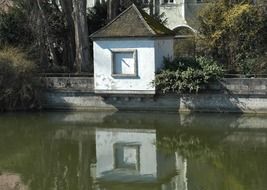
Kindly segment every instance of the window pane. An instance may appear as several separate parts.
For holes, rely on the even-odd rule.
[[[114,160],[115,162],[114,169],[120,169],[122,168],[130,170],[134,170],[138,171],[140,166],[140,146],[138,145],[127,145],[127,143],[117,143],[119,144],[115,144],[114,148],[115,156]]]
[[[114,56],[113,74],[117,74],[134,75],[135,73],[135,66],[134,53],[132,52],[116,52],[115,51]]]

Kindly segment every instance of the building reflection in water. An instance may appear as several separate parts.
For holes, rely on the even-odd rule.
[[[117,113],[112,115],[80,113],[73,114],[67,113],[47,114],[30,118],[26,115],[20,118],[10,117],[0,118],[0,190],[2,185],[11,186],[18,183],[22,188],[37,190],[144,190],[195,190],[200,189],[213,190],[252,189],[263,190],[267,189],[266,177],[267,173],[267,148],[266,116],[229,115],[211,114],[166,115]]]
[[[136,185],[145,184],[150,185],[148,188],[167,190],[187,190],[186,167],[186,161],[176,152],[168,153],[157,149],[156,145],[157,137],[156,129],[115,129],[97,128],[95,132],[96,148],[96,164],[91,165],[91,174],[96,185],[96,189],[103,189],[101,188],[108,184],[108,190],[112,183],[132,184],[129,188]]]

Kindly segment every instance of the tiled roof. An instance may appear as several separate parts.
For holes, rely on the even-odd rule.
[[[143,37],[166,36],[173,36],[173,31],[169,29],[142,10],[140,10],[133,4],[127,9],[108,24],[107,25],[91,35],[90,37],[93,38],[107,38],[128,37]]]

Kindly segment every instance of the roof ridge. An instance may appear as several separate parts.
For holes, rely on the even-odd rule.
[[[156,35],[156,33],[150,26],[145,19],[140,11],[136,6],[133,2],[132,6],[129,6],[134,8],[134,9],[137,13],[142,22],[149,31],[154,35]]]
[[[132,6],[129,6],[129,7],[119,14],[119,15],[109,22],[107,23],[109,24],[107,24],[96,31],[89,36],[90,37],[102,30],[106,29],[108,27],[117,20],[126,12],[131,9]]]
[[[98,30],[90,35],[90,38],[100,38],[100,37],[104,38],[105,37],[109,38],[114,37],[152,37],[169,36],[173,36],[173,35],[172,31],[165,26],[150,15],[148,14],[144,11],[140,9],[139,9],[134,3],[121,13],[115,18],[103,27]]]

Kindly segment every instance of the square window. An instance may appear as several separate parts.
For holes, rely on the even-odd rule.
[[[125,169],[139,171],[140,165],[140,145],[124,143],[119,143],[114,145],[115,167],[114,169],[120,169],[124,168]]]
[[[118,76],[133,77],[137,76],[137,71],[136,54],[136,50],[123,49],[121,50],[112,50],[112,76]]]

